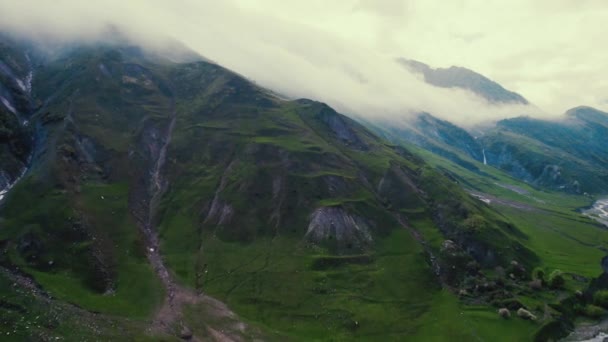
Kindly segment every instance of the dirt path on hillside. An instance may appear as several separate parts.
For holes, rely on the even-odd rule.
[[[485,203],[489,205],[500,205],[509,207],[525,211],[540,211],[540,209],[528,204],[511,200],[500,198],[489,194],[471,190],[466,190],[470,195]]]

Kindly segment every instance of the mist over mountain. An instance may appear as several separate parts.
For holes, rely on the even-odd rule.
[[[608,201],[602,198],[608,191],[608,113],[602,110],[602,81],[592,76],[584,86],[568,75],[585,78],[591,65],[602,71],[603,49],[554,50],[570,30],[562,30],[563,22],[578,22],[580,39],[567,42],[581,49],[595,34],[604,5],[591,1],[575,6],[559,2],[514,2],[507,7],[469,2],[443,3],[398,0],[289,3],[276,0],[182,1],[108,1],[103,6],[67,0],[47,4],[26,0],[14,4],[0,2],[0,109],[0,339],[34,341],[276,341],[383,340],[432,341],[582,341],[604,338],[608,307]],[[528,35],[503,50],[505,38],[523,30]],[[559,52],[567,68],[546,55]],[[424,62],[396,60],[394,56],[408,56]],[[554,109],[577,103],[563,115]]]
[[[483,96],[457,88],[441,88],[428,84],[395,60],[395,56],[407,54],[402,51],[384,51],[370,48],[334,32],[328,32],[313,26],[272,15],[272,11],[262,12],[236,2],[188,2],[179,7],[166,4],[154,6],[136,2],[123,2],[111,0],[91,15],[89,6],[74,2],[67,6],[34,5],[27,2],[16,4],[0,4],[0,9],[10,17],[20,20],[6,20],[0,24],[4,30],[35,40],[40,45],[54,45],[72,42],[105,41],[117,27],[125,38],[150,50],[174,51],[167,41],[178,40],[198,53],[266,87],[291,98],[314,98],[327,103],[344,113],[362,117],[400,120],[414,113],[429,112],[440,118],[464,125],[522,115],[545,117],[553,114],[519,103],[488,102]],[[129,15],[143,10],[151,10],[142,20],[133,20]],[[201,21],[205,23],[203,31],[200,25]],[[234,25],[224,25],[227,20]]]

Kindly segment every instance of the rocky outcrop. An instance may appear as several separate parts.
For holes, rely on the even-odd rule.
[[[519,308],[517,311],[517,315],[522,318],[525,319],[534,321],[537,320],[537,317],[529,311],[523,308]]]
[[[322,207],[316,209],[313,213],[305,236],[307,240],[316,243],[328,245],[337,252],[366,249],[372,241],[371,230],[371,225],[362,218],[351,214],[342,208],[338,207]]]

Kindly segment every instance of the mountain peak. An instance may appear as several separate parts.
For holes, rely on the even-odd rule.
[[[451,66],[448,68],[433,68],[426,64],[415,60],[401,58],[397,61],[410,70],[423,75],[425,82],[434,86],[445,88],[459,88],[468,90],[485,99],[490,103],[509,104],[530,104],[525,98],[519,94],[506,89],[499,84],[482,75],[464,67],[456,66]]]

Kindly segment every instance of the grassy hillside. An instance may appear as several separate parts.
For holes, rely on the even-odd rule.
[[[480,139],[485,149],[489,163],[500,168],[514,176],[528,182],[554,190],[559,190],[581,194],[585,192],[595,194],[607,192],[608,176],[605,170],[608,160],[608,156],[605,151],[606,139],[608,131],[608,114],[588,107],[579,107],[571,110],[561,119],[553,121],[541,120],[524,117],[505,120],[498,123],[496,129],[489,132]]]
[[[539,257],[540,261],[537,269],[542,269],[546,275],[558,269],[565,275],[565,285],[559,290],[523,292],[516,296],[517,300],[529,307],[536,307],[539,312],[550,312],[554,309],[558,310],[551,313],[553,317],[567,317],[567,321],[581,320],[595,320],[598,316],[591,316],[582,308],[592,301],[593,292],[577,300],[572,294],[579,290],[585,293],[597,290],[593,280],[603,274],[601,264],[608,242],[608,232],[600,224],[581,214],[580,209],[590,206],[594,199],[592,197],[545,190],[522,182],[492,167],[478,164],[479,169],[488,176],[484,177],[479,174],[425,150],[410,146],[412,150],[430,164],[438,168],[458,182],[462,187],[471,193],[490,201],[489,206],[498,211],[504,219],[518,227],[525,236],[522,243]],[[544,339],[547,332],[559,332],[558,325],[549,324],[543,329],[535,332],[537,338]]]
[[[79,47],[45,61],[35,72],[32,95],[41,105],[30,117],[36,144],[30,169],[0,205],[0,262],[3,268],[27,276],[59,304],[95,313],[90,319],[103,327],[115,325],[134,338],[183,335],[186,331],[212,340],[232,329],[240,336],[260,336],[269,340],[387,340],[443,340],[447,339],[526,340],[554,315],[543,313],[542,303],[554,294],[543,290],[535,296],[526,285],[535,266],[571,271],[586,259],[587,268],[575,272],[591,277],[593,252],[574,260],[571,269],[558,253],[569,231],[555,233],[547,226],[547,241],[537,234],[530,217],[488,206],[467,194],[460,186],[464,180],[480,191],[503,191],[464,169],[427,154],[430,164],[406,148],[389,144],[326,105],[310,100],[284,101],[231,72],[208,62],[172,63],[130,46]],[[586,220],[564,210],[571,198],[539,208],[561,213],[549,219],[573,221],[582,232],[575,237],[583,241],[602,238]],[[496,312],[497,308],[519,300],[543,319],[536,322],[519,319],[503,320]],[[26,305],[2,299],[28,317],[38,314],[39,298]],[[64,335],[71,325],[81,327],[79,320],[43,329],[43,334]],[[169,308],[171,319],[161,316],[175,294],[182,297],[178,310]],[[111,339],[112,332],[100,328],[93,333],[101,339]],[[227,304],[233,312],[201,294],[211,296]],[[507,177],[480,166],[495,178]],[[569,280],[565,290],[572,291],[576,285]],[[8,333],[10,323],[1,326]]]

